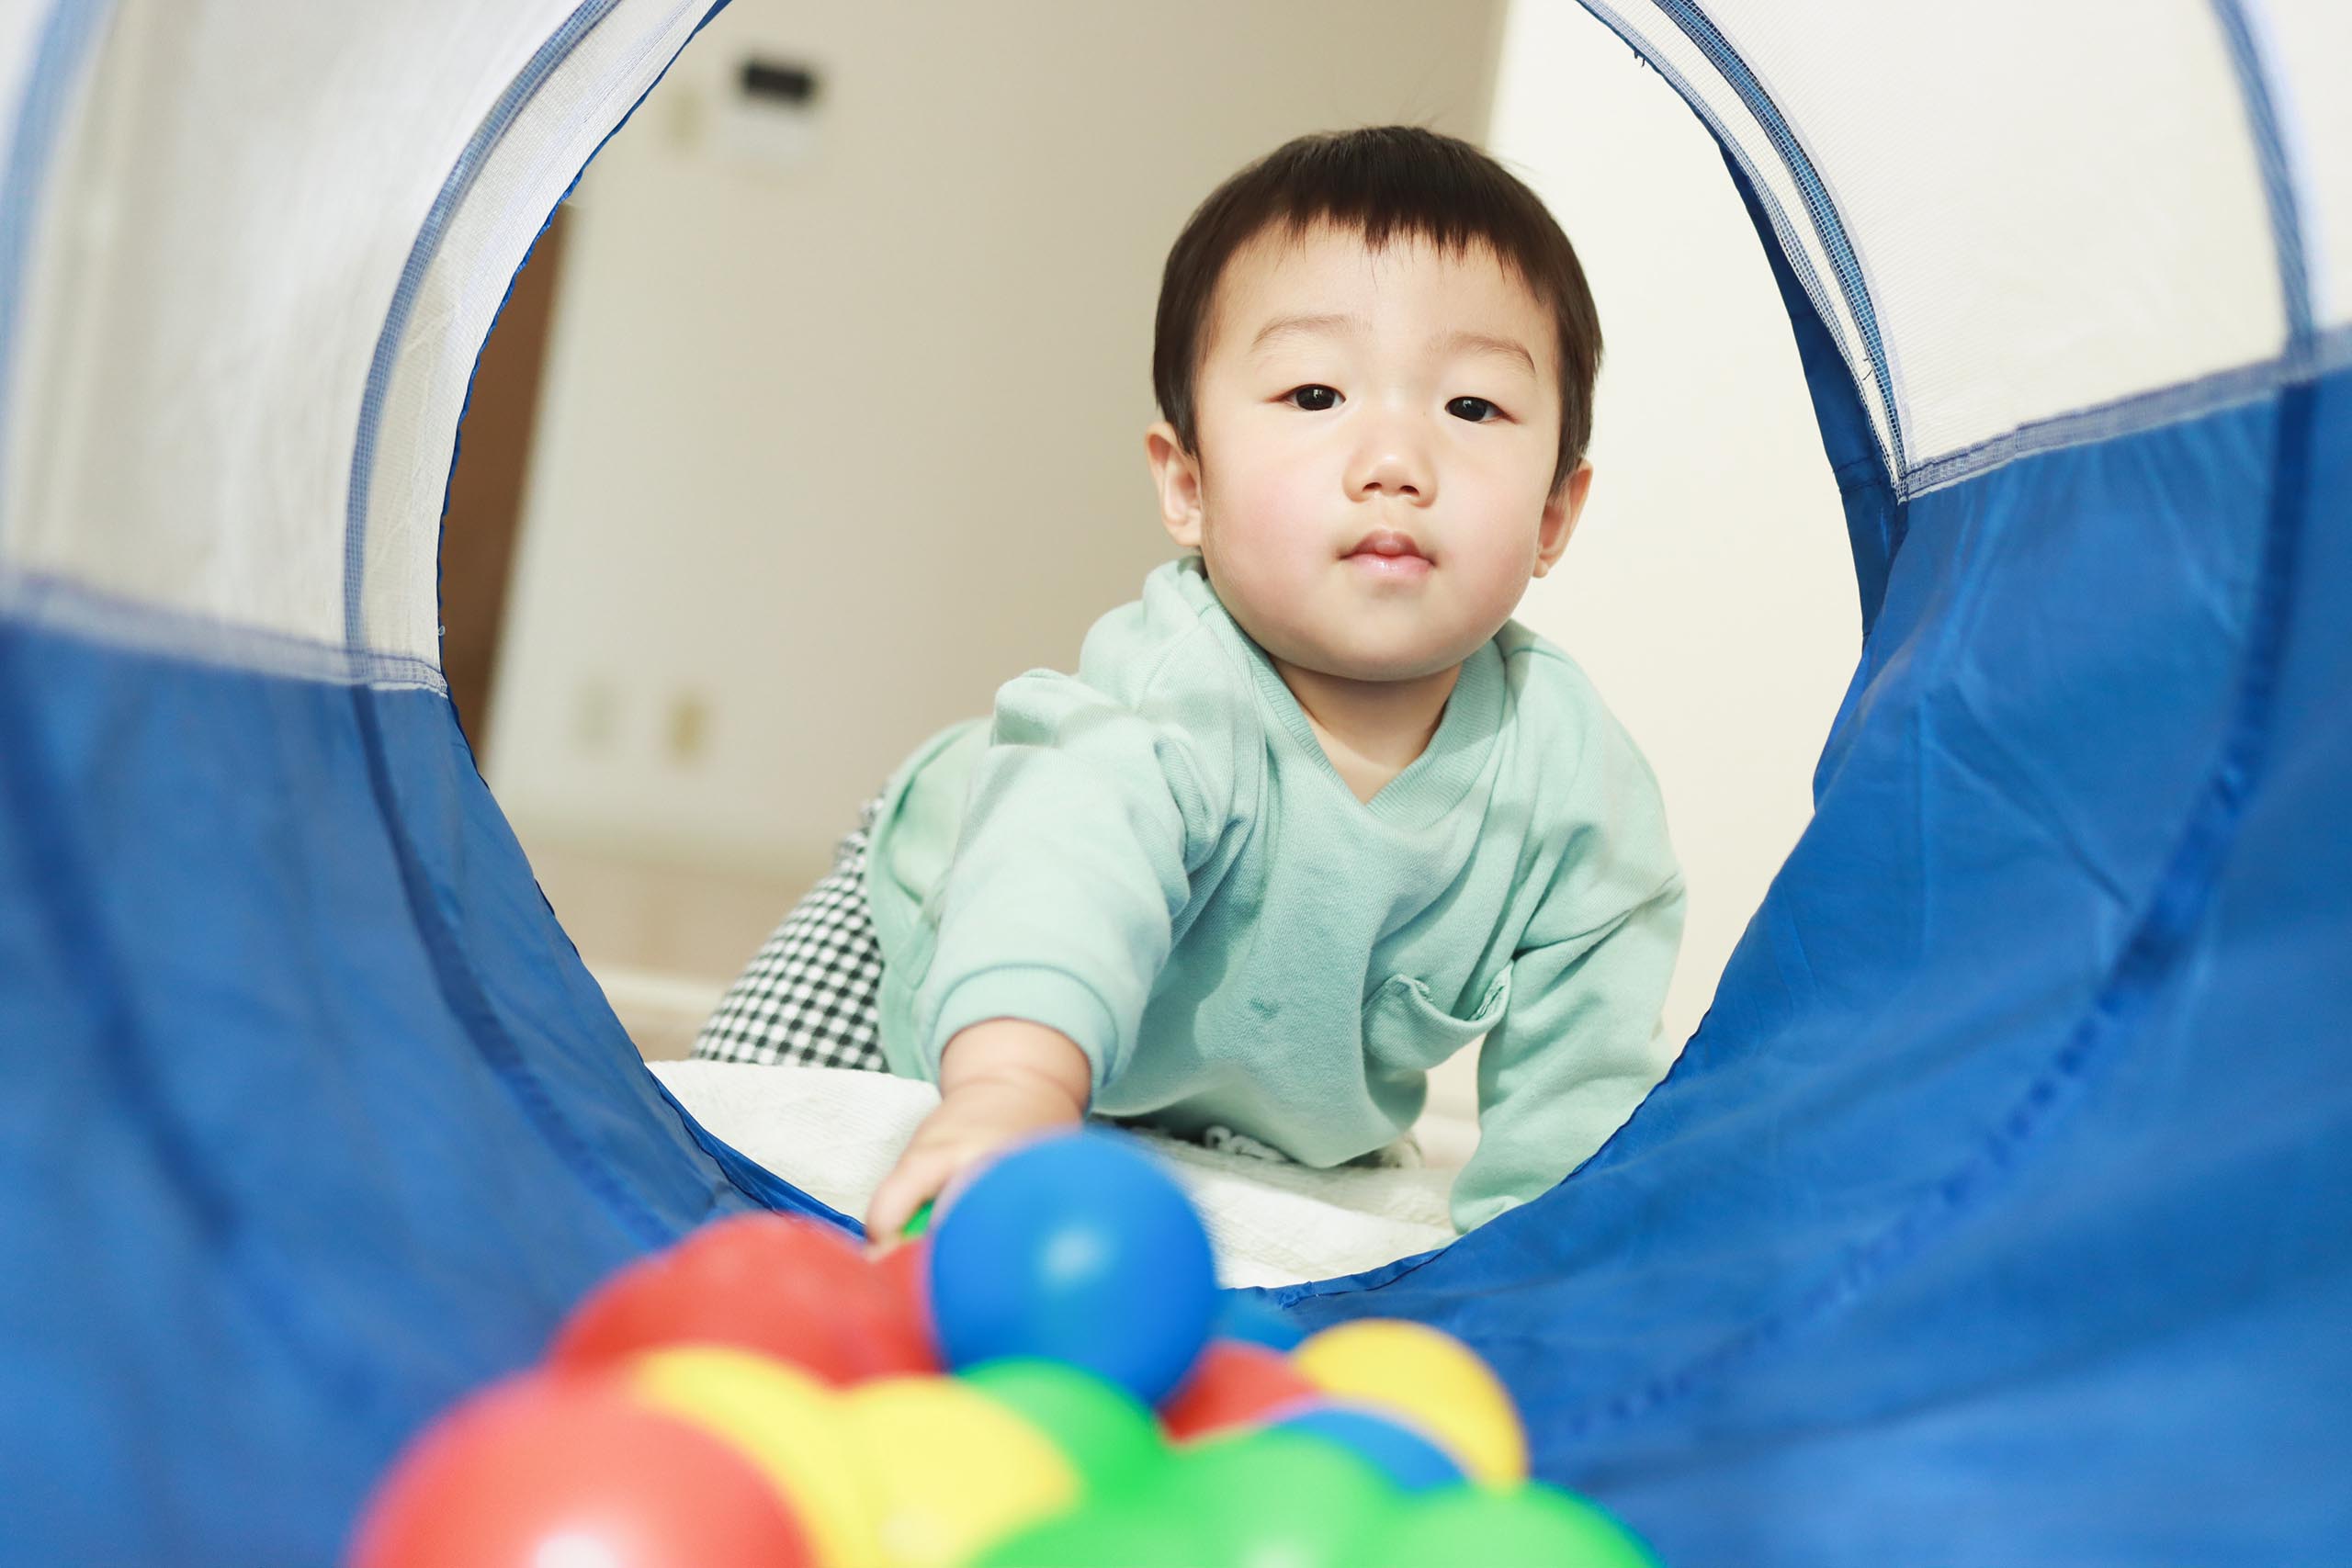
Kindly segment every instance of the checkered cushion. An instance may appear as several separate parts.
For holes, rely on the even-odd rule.
[[[832,870],[786,917],[724,997],[696,1039],[693,1055],[701,1059],[888,1070],[878,1043],[878,995],[883,964],[865,896],[868,836],[881,801],[879,795],[863,807],[858,825],[837,846]]]

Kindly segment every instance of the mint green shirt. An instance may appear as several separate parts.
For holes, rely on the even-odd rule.
[[[1479,1144],[1452,1192],[1453,1221],[1464,1231],[1549,1189],[1599,1147],[1664,1075],[1678,1050],[1658,1023],[1681,932],[1686,900],[1653,773],[1573,660],[1514,620],[1466,660],[1427,750],[1368,802],[1360,802],[1331,764],[1279,672],[1218,602],[1197,555],[1151,571],[1139,600],[1109,612],[1087,634],[1076,675],[1032,670],[999,690],[993,719],[967,720],[930,739],[892,776],[870,837],[869,898],[883,956],[880,1043],[892,1071],[935,1081],[944,1043],[967,1024],[1007,1015],[1047,1024],[1076,1042],[1092,1064],[1091,1111],[1191,1133],[1223,1123],[1315,1167],[1335,1166],[1395,1141],[1423,1111],[1428,1070],[1478,1039]]]

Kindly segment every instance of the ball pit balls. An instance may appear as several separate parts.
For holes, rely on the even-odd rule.
[[[757,1469],[720,1440],[634,1400],[615,1379],[535,1371],[494,1384],[448,1410],[403,1451],[378,1488],[355,1532],[350,1568],[514,1568],[558,1562],[594,1562],[608,1568],[690,1568],[717,1563],[759,1563],[770,1568],[816,1568],[819,1562],[801,1527]]]
[[[1399,1518],[1360,1568],[1497,1568],[1503,1564],[1544,1564],[1566,1568],[1662,1568],[1646,1547],[1601,1508],[1579,1497],[1549,1486],[1532,1484],[1507,1491],[1473,1487],[1426,1495]]]
[[[1185,1520],[1185,1530],[1202,1543],[1198,1562],[1227,1568],[1355,1568],[1366,1543],[1394,1522],[1406,1499],[1370,1462],[1333,1443],[1293,1433],[1259,1429],[1183,1450],[1139,1500],[1164,1518]]]
[[[1413,1494],[1462,1484],[1466,1478],[1460,1461],[1427,1435],[1394,1414],[1319,1400],[1302,1409],[1294,1409],[1269,1424],[1268,1430],[1296,1433],[1337,1443],[1368,1461],[1402,1490]]]
[[[1261,1298],[1237,1291],[1222,1294],[1212,1330],[1216,1338],[1247,1341],[1282,1351],[1293,1349],[1305,1337],[1305,1332],[1288,1315]]]
[[[1177,1392],[1161,1406],[1161,1419],[1170,1440],[1183,1442],[1262,1421],[1276,1411],[1317,1397],[1321,1392],[1281,1353],[1258,1344],[1219,1339],[1210,1341]]]
[[[996,1401],[954,1377],[902,1377],[870,1381],[839,1396],[846,1434],[876,1499],[880,1557],[889,1568],[953,1568],[1001,1537],[1070,1508],[1081,1496],[1078,1472],[1046,1436]]]
[[[1055,1443],[1078,1474],[1084,1492],[1090,1498],[1122,1493],[1154,1474],[1169,1457],[1159,1427],[1151,1412],[1125,1389],[1071,1367],[1041,1359],[1012,1359],[978,1364],[960,1374],[965,1382],[1023,1418]]]
[[[875,1287],[867,1304],[867,1315],[862,1332],[868,1346],[868,1359],[888,1374],[942,1373],[935,1333],[930,1320],[927,1276],[930,1243],[917,1240],[895,1247],[869,1264]]]
[[[771,1358],[723,1347],[688,1346],[650,1352],[616,1370],[639,1402],[726,1442],[758,1469],[799,1522],[822,1568],[872,1568],[878,1526],[865,1479],[849,1450],[838,1394],[811,1375]]]
[[[884,1293],[872,1268],[849,1238],[816,1221],[772,1213],[730,1216],[700,1228],[668,1249],[628,1266],[589,1294],[563,1325],[548,1358],[552,1365],[576,1370],[609,1364],[639,1350],[688,1342],[736,1345],[795,1363],[834,1385],[885,1372],[922,1370],[904,1364],[904,1347],[876,1340],[863,1326]]]
[[[929,1240],[931,1315],[945,1361],[956,1370],[1006,1357],[1045,1357],[1068,1362],[1124,1387],[1154,1406],[1183,1378],[1206,1340],[1216,1300],[1214,1259],[1201,1220],[1180,1186],[1128,1136],[1089,1130],[1030,1142],[988,1165],[936,1217]]]
[[[1413,1322],[1362,1318],[1305,1337],[1259,1293],[1218,1292],[1206,1231],[1178,1182],[1130,1135],[1091,1129],[1036,1136],[962,1172],[938,1201],[929,1233],[871,1258],[840,1232],[808,1218],[765,1214],[722,1219],[607,1278],[560,1326],[545,1365],[463,1400],[403,1450],[369,1501],[352,1542],[351,1568],[1658,1568],[1645,1546],[1596,1505],[1527,1479],[1526,1437],[1507,1392],[1483,1359],[1451,1335]]]
[[[1199,1568],[1219,1561],[1209,1554],[1212,1550],[1184,1518],[1170,1518],[1158,1509],[1131,1503],[1097,1505],[1044,1522],[998,1543],[974,1561],[973,1568]]]
[[[1366,1318],[1342,1324],[1310,1336],[1291,1354],[1295,1367],[1325,1393],[1347,1402],[1398,1413],[1456,1457],[1474,1482],[1506,1487],[1524,1480],[1528,1472],[1526,1440],[1516,1409],[1494,1372],[1472,1350],[1449,1335],[1416,1322]]]

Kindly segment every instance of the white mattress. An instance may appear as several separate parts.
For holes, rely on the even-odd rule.
[[[1317,1170],[1210,1150],[1157,1135],[1145,1136],[1200,1208],[1217,1255],[1220,1277],[1227,1285],[1274,1285],[1349,1274],[1443,1245],[1453,1238],[1446,1202],[1454,1170],[1445,1164],[1416,1168]],[[868,1199],[938,1095],[928,1083],[870,1071],[680,1060],[650,1064],[658,1077],[710,1133],[802,1190],[850,1214],[862,1216]]]

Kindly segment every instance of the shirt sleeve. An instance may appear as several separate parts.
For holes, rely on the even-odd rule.
[[[1566,843],[1549,884],[1515,948],[1506,1014],[1480,1048],[1477,1073],[1480,1138],[1453,1188],[1451,1209],[1456,1230],[1465,1231],[1548,1190],[1600,1148],[1665,1076],[1679,1050],[1665,1034],[1660,1017],[1679,948],[1686,908],[1684,883],[1671,849],[1655,777],[1629,739],[1611,720],[1599,728],[1597,754],[1579,768]]]
[[[1097,1093],[1125,1064],[1150,991],[1172,947],[1174,922],[1190,901],[1190,878],[1216,845],[1229,804],[1231,766],[1216,727],[1193,724],[1181,662],[1187,647],[1140,648],[1149,627],[1106,619],[1088,637],[1078,675],[1034,670],[999,690],[989,747],[974,770],[955,852],[936,891],[937,944],[914,997],[913,1020],[924,1073],[935,1081],[944,1044],[962,1028],[994,1017],[1023,1018],[1060,1031],[1086,1052]]]

